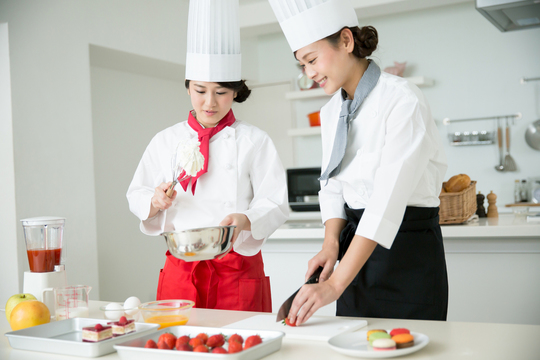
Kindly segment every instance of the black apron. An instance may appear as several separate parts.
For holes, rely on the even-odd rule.
[[[441,230],[439,225],[438,208],[407,207],[401,226],[390,249],[377,245],[370,257],[352,282],[337,301],[337,316],[432,320],[446,320],[448,303],[448,283],[444,250]],[[351,209],[345,204],[348,222],[340,235],[340,251],[338,259],[341,260],[353,238],[364,209]]]

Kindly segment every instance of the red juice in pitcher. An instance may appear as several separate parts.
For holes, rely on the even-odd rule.
[[[60,265],[61,257],[61,248],[55,248],[53,249],[35,249],[27,250],[28,259],[31,272],[50,272],[54,271],[54,265]]]

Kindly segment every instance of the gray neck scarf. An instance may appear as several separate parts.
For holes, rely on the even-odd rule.
[[[359,82],[355,91],[353,100],[347,99],[343,101],[336,131],[333,148],[327,167],[318,180],[327,180],[339,174],[347,143],[347,138],[350,122],[354,119],[359,108],[362,103],[376,85],[381,73],[380,68],[372,61],[370,61],[368,67]]]

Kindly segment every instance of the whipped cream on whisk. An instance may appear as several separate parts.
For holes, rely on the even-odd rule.
[[[187,176],[194,176],[202,169],[204,165],[205,159],[200,150],[200,142],[194,138],[183,143],[179,144],[177,152],[177,169],[179,173],[184,170]]]

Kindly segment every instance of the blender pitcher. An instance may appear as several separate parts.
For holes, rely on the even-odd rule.
[[[89,317],[89,308],[88,303],[91,286],[81,285],[77,285],[73,286],[69,286],[56,288],[48,288],[43,290],[43,297],[48,292],[53,292],[55,301],[54,305],[55,319],[57,321],[74,318]]]
[[[52,292],[43,296],[43,288],[62,287],[67,285],[65,266],[65,242],[63,236],[63,230],[66,218],[45,216],[41,217],[29,218],[21,220],[23,227],[27,253],[30,270],[24,272],[23,292],[33,294],[37,300],[42,301],[49,309],[52,315],[55,302]]]

